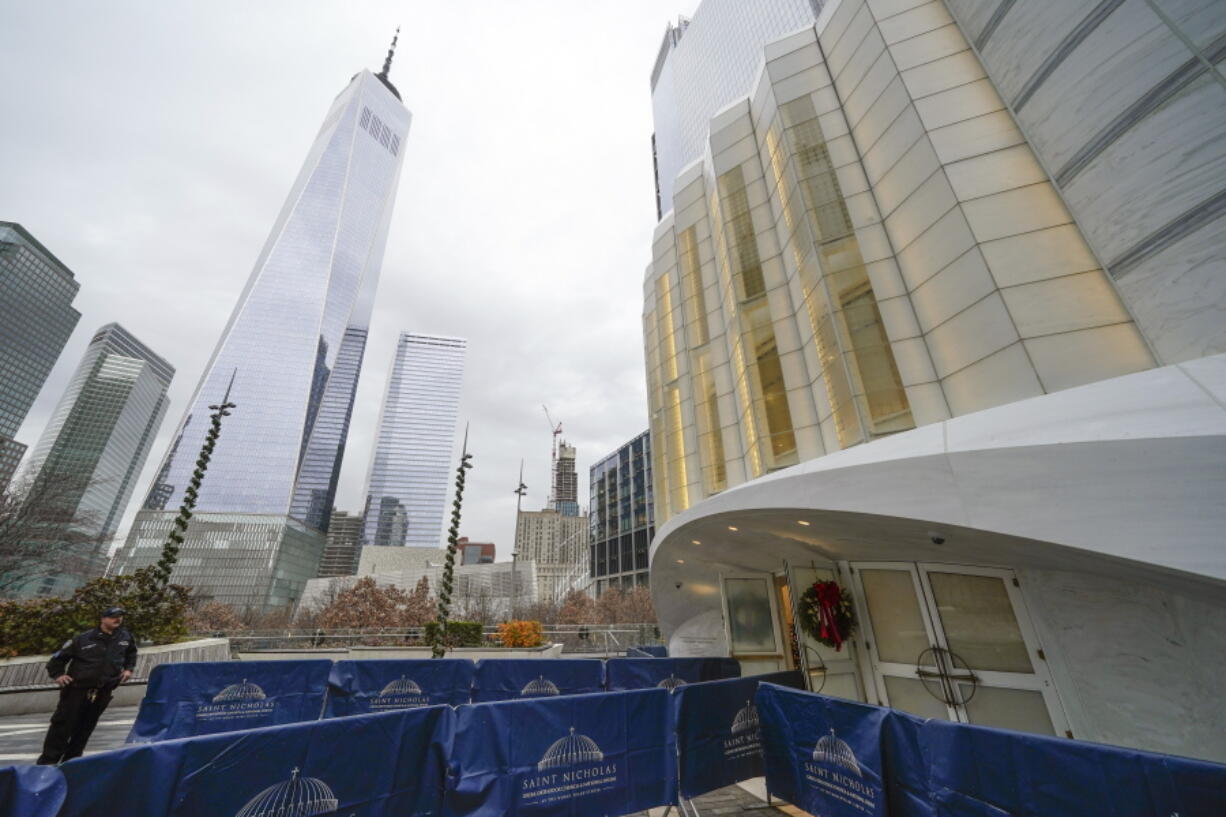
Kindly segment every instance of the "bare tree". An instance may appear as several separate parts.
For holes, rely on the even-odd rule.
[[[10,596],[29,583],[52,575],[69,574],[90,578],[100,573],[99,552],[102,545],[99,514],[79,510],[82,495],[95,483],[88,477],[45,469],[14,481],[0,495],[0,597]]]

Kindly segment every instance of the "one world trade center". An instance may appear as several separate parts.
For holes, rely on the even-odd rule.
[[[315,573],[328,527],[411,118],[388,77],[395,41],[380,74],[362,70],[335,99],[262,249],[117,560],[117,570],[125,574],[157,561],[208,429],[209,405],[219,403],[227,392],[238,408],[226,419],[171,581],[195,587],[198,595],[241,608],[269,609],[292,604]]]

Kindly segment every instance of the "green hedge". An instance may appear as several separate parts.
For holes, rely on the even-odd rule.
[[[484,625],[480,622],[456,621],[449,621],[447,625],[447,636],[444,642],[447,647],[480,647],[484,645]],[[433,643],[439,626],[437,621],[426,622],[425,629],[427,642]]]
[[[92,580],[76,590],[72,597],[0,602],[0,657],[54,653],[68,638],[98,625],[100,613],[110,606],[121,606],[128,612],[123,625],[140,640],[149,640],[155,644],[172,643],[187,637],[186,615],[191,591],[183,586],[170,585],[160,592],[149,568],[130,575]]]

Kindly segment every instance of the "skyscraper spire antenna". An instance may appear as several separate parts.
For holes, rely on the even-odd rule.
[[[389,79],[389,74],[395,51],[397,45],[400,28],[398,25],[381,71],[377,76],[385,80]]]

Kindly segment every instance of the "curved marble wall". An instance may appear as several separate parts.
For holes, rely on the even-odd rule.
[[[1058,187],[1072,213],[1162,362],[1170,363],[1226,351],[1226,119],[1226,4],[1218,0],[1062,0],[1058,3],[1009,0],[948,0],[947,6],[973,45],[993,83]]]

